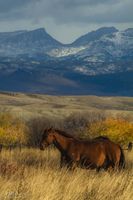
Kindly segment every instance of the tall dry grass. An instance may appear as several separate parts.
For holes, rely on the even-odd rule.
[[[43,152],[38,149],[28,148],[18,149],[17,148],[11,151],[4,149],[0,154],[0,200],[129,200],[133,199],[133,151],[129,153],[126,153],[126,170],[119,172],[110,172],[101,171],[99,174],[92,170],[84,170],[79,168],[74,171],[70,171],[65,168],[61,169],[59,163],[60,157],[59,152],[52,148],[48,149]],[[110,133],[109,137],[114,133],[118,134],[119,138],[126,133],[125,141],[128,135],[132,136],[132,130],[133,125],[132,122],[117,120],[112,118],[108,121],[107,117],[100,113],[85,115],[72,115],[63,121],[50,121],[44,118],[39,118],[31,120],[27,123],[13,117],[12,115],[5,113],[0,116],[0,142],[5,145],[14,144],[29,144],[33,146],[37,146],[43,129],[47,127],[52,126],[63,129],[71,133],[89,137],[99,134],[103,134]],[[132,137],[128,138],[132,141]]]
[[[92,170],[87,170],[78,168],[74,171],[68,171],[66,168],[60,169],[59,164],[59,153],[54,149],[48,149],[44,151],[41,151],[37,149],[23,149],[20,153],[19,149],[16,149],[12,151],[4,150],[0,155],[0,200],[129,200],[133,199],[133,152],[126,153],[126,158],[127,162],[125,170],[120,172],[110,172],[101,171],[99,174]]]

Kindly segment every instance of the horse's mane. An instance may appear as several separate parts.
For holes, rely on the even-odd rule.
[[[57,129],[54,130],[59,133],[59,134],[64,136],[68,138],[72,138],[76,139],[76,137],[72,135],[67,133],[64,131]]]
[[[76,139],[80,140],[84,140],[86,139],[79,138],[74,135],[66,133],[66,132],[58,129],[54,129],[55,131],[59,133],[59,134],[64,136],[68,138]],[[111,140],[106,136],[99,136],[92,139],[93,140],[95,141],[96,140]],[[86,140],[89,141],[91,142],[91,140]]]
[[[94,140],[100,140],[98,139],[105,140],[111,140],[106,136],[97,136],[99,137],[95,137]]]

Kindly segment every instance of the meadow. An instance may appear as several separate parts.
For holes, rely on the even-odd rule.
[[[38,142],[41,136],[43,129],[52,126],[62,129],[72,134],[76,134],[81,137],[86,138],[92,138],[99,135],[105,135],[112,139],[113,141],[121,144],[123,148],[127,147],[128,142],[133,140],[133,98],[123,97],[107,97],[85,96],[68,96],[64,97],[30,94],[8,93],[0,93],[0,144],[4,145],[0,155],[0,200],[129,200],[133,199],[133,150],[130,152],[125,151],[126,163],[126,168],[120,172],[116,171],[109,172],[101,171],[98,173],[94,170],[87,170],[79,168],[73,171],[71,171],[64,167],[65,168],[60,169],[60,156],[58,151],[54,148],[50,147],[44,151],[40,151],[38,147]],[[8,147],[12,145],[16,147],[12,149]]]
[[[102,171],[99,173],[93,170],[87,170],[78,168],[74,171],[68,171],[65,167],[61,170],[59,164],[60,156],[58,152],[54,149],[49,148],[44,151],[40,151],[39,149],[33,149],[31,148],[27,149],[25,148],[21,150],[17,149],[11,151],[7,150],[3,150],[0,155],[0,200],[38,200],[91,200],[131,200],[133,196],[133,152],[126,152],[126,169],[120,172],[108,172]]]

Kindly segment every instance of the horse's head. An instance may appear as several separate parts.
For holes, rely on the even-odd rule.
[[[51,144],[53,143],[54,139],[55,139],[53,134],[54,130],[51,128],[49,129],[45,129],[42,135],[42,137],[40,143],[40,149],[43,150]]]

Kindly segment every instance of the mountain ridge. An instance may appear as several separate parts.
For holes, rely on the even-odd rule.
[[[51,36],[51,35],[47,33],[46,29],[44,28],[43,27],[31,30],[27,30],[27,29],[22,30],[6,31],[0,32],[0,36],[6,34],[7,36],[7,34],[11,35],[18,34],[37,32],[44,32],[46,33],[54,39],[61,44],[65,46],[68,45],[66,46],[74,45],[74,43],[78,40],[79,40],[84,37],[94,34],[94,35],[98,33],[100,34],[101,32],[101,36],[105,34],[111,33],[119,31],[119,30],[112,26],[113,27],[102,27],[95,30],[90,31],[80,36],[73,41],[74,42],[68,43],[64,43],[59,41],[55,38]],[[126,31],[132,29],[133,29],[133,28],[128,28],[122,31]]]
[[[49,50],[52,48],[56,48],[62,46],[62,44],[56,40],[46,32],[44,28],[39,28],[41,29],[37,29],[29,31],[25,31],[9,32],[9,37],[7,32],[5,33],[0,33],[0,44],[1,54],[3,53],[3,55],[7,53],[9,55],[15,55],[25,53],[29,53],[30,51],[34,53],[43,52],[41,51]],[[2,51],[3,49],[3,52]]]
[[[104,35],[106,34],[110,34],[118,31],[119,30],[114,27],[103,27],[101,28],[100,28],[94,31],[89,32],[86,34],[80,37],[73,42],[72,43],[71,45],[77,46],[82,45],[84,45],[84,41],[85,43],[87,39],[89,41],[87,42],[93,41],[98,39]]]
[[[93,31],[80,37],[71,44],[65,45],[59,42],[52,37],[42,28],[30,31],[21,31],[6,33],[0,33],[0,90],[18,91],[35,92],[53,94],[88,94],[111,95],[109,94],[118,95],[116,94],[133,96],[133,82],[132,78],[133,72],[133,29],[131,28],[121,31],[118,30],[114,27],[104,27],[94,31]]]

